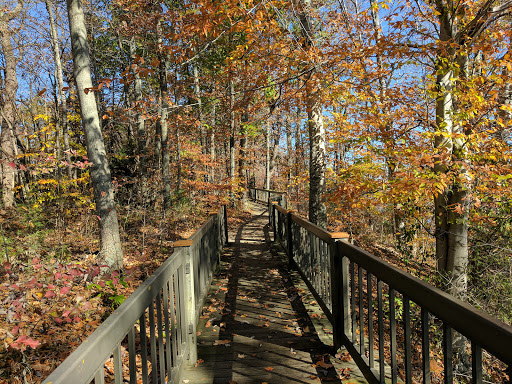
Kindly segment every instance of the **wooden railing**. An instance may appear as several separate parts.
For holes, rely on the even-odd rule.
[[[277,191],[250,187],[249,190],[249,198],[260,203],[267,204],[272,201],[276,201],[281,207],[287,208],[286,193]]]
[[[486,361],[494,361],[493,370],[500,366],[507,370],[510,380],[512,361],[512,327],[467,304],[431,285],[395,267],[348,242],[348,235],[343,233],[330,233],[280,206],[275,202],[269,202],[269,214],[275,241],[280,243],[286,251],[290,262],[300,273],[332,325],[334,332],[333,339],[336,347],[345,346],[369,383],[397,383],[399,379],[407,384],[419,381],[428,384],[443,378],[445,384],[460,382],[484,383],[484,377],[492,367],[483,368],[483,350],[489,355]],[[464,354],[471,366],[470,372],[454,372],[454,366],[462,359]],[[439,345],[444,359],[442,363],[435,361],[430,351]],[[421,371],[414,370],[413,359],[416,366],[420,360]],[[462,353],[455,357],[454,348]],[[464,350],[469,344],[470,352]]]
[[[184,364],[195,363],[197,359],[196,342],[196,325],[221,251],[227,240],[227,215],[225,205],[217,212],[211,215],[207,222],[187,240],[176,241],[174,253],[117,309],[46,379],[44,383],[81,384],[90,383],[101,384],[105,383],[105,369],[114,377],[115,383],[123,383],[123,366],[129,370],[129,383],[179,383]]]

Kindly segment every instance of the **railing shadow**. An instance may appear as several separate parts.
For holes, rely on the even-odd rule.
[[[297,373],[292,377],[283,374],[282,379],[288,379],[301,384],[300,376],[309,373],[295,364],[300,362],[305,367],[316,365],[317,377],[322,381],[342,383],[330,361],[330,357],[335,351],[320,340],[313,323],[294,283],[295,277],[289,271],[286,258],[271,246],[268,223],[263,228],[264,244],[261,238],[262,227],[260,223],[266,218],[266,211],[253,216],[239,227],[231,245],[231,254],[227,253],[223,259],[231,264],[229,269],[221,272],[220,278],[228,277],[223,313],[221,318],[212,323],[221,327],[217,338],[232,345],[231,349],[215,354],[213,358],[215,367],[222,367],[223,372],[215,369],[213,383],[224,383],[226,379],[225,372],[228,370],[234,373],[234,335],[241,336],[260,344],[264,343],[309,353],[309,362],[298,357],[294,358],[269,348],[267,357],[259,358],[263,362],[268,361],[269,366],[278,362]],[[293,312],[290,316],[296,319],[297,327],[300,331],[300,335],[284,331],[284,321],[280,324],[280,319],[275,314],[275,309],[269,301],[275,288],[269,285],[269,270],[277,270],[277,274],[272,276],[286,295],[282,295],[289,303]],[[256,320],[263,313],[270,318],[273,314],[275,318],[271,327],[255,325],[241,319],[237,315],[237,310],[244,311],[245,316]],[[249,294],[260,305],[256,308],[252,308],[243,303],[237,301],[237,296]],[[282,325],[283,331],[275,329]],[[239,376],[245,373],[236,371]],[[250,368],[250,361],[245,362]],[[249,286],[246,280],[250,280]]]

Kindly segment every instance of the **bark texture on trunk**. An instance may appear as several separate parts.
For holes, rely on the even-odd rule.
[[[450,47],[441,46],[438,51],[435,67],[437,75],[436,123],[437,129],[434,145],[436,151],[435,156],[434,171],[439,175],[440,181],[444,180],[446,186],[440,185],[439,192],[434,198],[435,214],[436,255],[438,270],[444,278],[444,288],[450,293],[462,299],[466,299],[467,285],[468,245],[468,226],[470,203],[469,194],[471,183],[467,170],[469,162],[463,127],[457,122],[457,107],[454,95],[458,80],[465,80],[467,74],[468,58],[464,48],[455,38],[458,32],[457,26],[450,12],[450,5],[443,0],[438,0],[437,7],[439,12],[440,32],[440,40],[441,44],[451,43]],[[459,69],[458,76],[453,72],[456,65]]]
[[[161,19],[160,19],[157,26],[158,36],[159,52],[160,65],[159,63],[160,100],[159,107],[160,111],[159,126],[160,136],[157,140],[158,144],[158,156],[161,156],[162,188],[164,210],[170,208],[171,202],[170,157],[169,133],[168,126],[168,100],[169,96],[168,91],[168,81],[167,77],[168,63],[168,56],[163,49],[163,33],[161,29]]]
[[[240,147],[239,158],[239,168],[238,170],[240,182],[241,195],[240,197],[241,203],[241,207],[243,210],[247,209],[247,179],[246,175],[247,163],[246,153],[247,145],[247,126],[249,119],[249,114],[247,110],[242,115],[240,130],[240,138],[239,142]]]
[[[1,113],[0,153],[0,162],[2,178],[2,198],[4,207],[8,208],[14,206],[15,168],[14,161],[15,157],[14,136],[14,131],[16,128],[16,95],[18,87],[18,83],[16,71],[17,60],[14,54],[11,39],[12,34],[9,28],[9,22],[19,15],[24,5],[24,1],[19,1],[16,6],[11,12],[5,13],[5,10],[1,11],[0,16],[0,38],[5,65],[4,74],[4,88]]]
[[[230,103],[230,128],[229,151],[229,174],[231,182],[231,187],[230,198],[234,199],[233,189],[235,185],[235,166],[236,168],[235,159],[235,129],[236,121],[235,123],[234,96],[234,86],[233,82],[230,77],[229,83]]]
[[[323,107],[321,77],[321,71],[312,70],[309,75],[306,85],[306,105],[308,117],[310,157],[309,168],[310,185],[309,190],[309,220],[325,229],[327,225],[327,213],[324,200],[326,190],[325,179],[326,157],[326,136],[323,118]],[[311,0],[302,0],[302,10],[300,17],[301,29],[304,41],[304,47],[307,52],[314,53],[314,37],[313,22],[311,14],[312,10],[312,4]],[[308,57],[315,57],[315,54],[309,54]]]
[[[119,233],[119,228],[110,171],[107,159],[103,138],[100,126],[96,100],[93,92],[87,92],[92,86],[89,51],[87,40],[87,35],[83,8],[80,0],[67,0],[67,6],[70,30],[74,68],[74,73],[80,105],[81,117],[86,139],[88,159],[93,163],[90,172],[96,206],[96,211],[99,221],[101,236],[101,255],[104,262],[112,269],[123,269],[123,255]]]

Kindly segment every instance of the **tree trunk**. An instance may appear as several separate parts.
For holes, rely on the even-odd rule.
[[[161,19],[159,19],[157,27],[159,55],[159,87],[160,98],[159,107],[159,133],[160,135],[157,139],[157,154],[161,160],[162,184],[163,185],[162,192],[164,210],[169,209],[171,204],[170,167],[170,150],[169,141],[168,118],[168,96],[168,81],[167,77],[168,63],[168,56],[163,49],[163,34],[161,28]]]
[[[247,136],[247,126],[249,119],[249,114],[247,110],[243,113],[240,129],[240,141],[239,164],[239,174],[241,194],[240,199],[241,207],[242,211],[247,209],[247,181],[246,174],[247,162],[246,158]]]
[[[70,146],[68,129],[67,108],[67,104],[66,93],[64,89],[62,65],[60,54],[58,37],[53,12],[54,5],[52,0],[46,0],[46,6],[49,16],[50,31],[55,64],[55,72],[57,80],[57,86],[60,99],[60,117],[63,136],[65,156],[67,164],[67,173],[69,178],[72,179],[73,177],[71,162]]]
[[[230,196],[233,201],[234,198],[233,189],[235,185],[235,121],[234,98],[234,85],[231,77],[229,81],[230,103],[230,129],[229,152],[229,173],[231,185],[231,189]]]
[[[194,90],[195,96],[197,103],[197,118],[199,123],[200,133],[200,139],[201,151],[204,155],[206,152],[206,136],[203,122],[202,121],[203,118],[202,113],[202,101],[200,91],[200,83],[198,65],[197,60],[193,65],[194,86]]]
[[[291,195],[292,187],[292,176],[293,158],[292,135],[292,128],[291,123],[289,115],[286,120],[286,132],[287,154],[287,181],[286,190],[288,199]]]
[[[434,146],[436,151],[434,169],[440,179],[445,181],[445,186],[440,186],[438,195],[434,198],[435,208],[435,216],[436,254],[438,270],[444,278],[444,288],[450,293],[462,299],[466,299],[467,283],[468,245],[467,239],[470,202],[469,196],[470,180],[467,170],[468,162],[466,145],[462,126],[456,122],[457,109],[454,100],[454,93],[457,79],[464,80],[467,74],[468,61],[466,52],[462,51],[463,47],[457,44],[453,44],[453,39],[457,32],[457,27],[450,13],[451,6],[440,0],[437,3],[440,25],[440,44],[450,44],[450,48],[439,47],[435,67],[437,75],[436,123],[437,129]],[[459,69],[459,77],[456,78],[453,69],[456,65]]]
[[[270,189],[277,189],[275,184],[277,169],[277,162],[279,145],[280,133],[280,123],[278,120],[275,126],[276,128],[272,130],[273,136],[273,142],[270,154],[269,174],[270,184]]]
[[[212,122],[210,136],[210,160],[211,164],[210,171],[210,180],[211,184],[216,182],[215,175],[216,148],[215,138],[216,116],[216,103],[213,103],[212,110]]]
[[[0,19],[0,36],[5,65],[4,72],[5,76],[4,83],[3,107],[1,111],[2,123],[0,137],[0,154],[2,177],[2,196],[4,207],[8,208],[13,207],[14,203],[15,172],[14,157],[15,148],[13,138],[16,125],[16,96],[18,85],[16,70],[17,61],[14,55],[11,39],[11,32],[9,28],[9,22],[18,16],[24,6],[24,1],[20,0],[12,12],[6,13],[2,11]]]
[[[310,182],[309,193],[309,220],[321,227],[326,228],[327,224],[327,213],[324,201],[326,189],[325,181],[326,155],[326,137],[323,119],[323,108],[321,80],[321,72],[316,70],[312,70],[306,84],[306,105],[308,117],[310,154],[309,171]],[[303,37],[305,39],[304,48],[307,52],[313,53],[314,39],[314,32],[312,26],[311,11],[312,5],[311,0],[302,0],[302,7],[303,11],[300,15],[301,28]]]
[[[119,228],[110,172],[103,140],[95,97],[93,92],[85,92],[92,87],[89,52],[85,20],[81,0],[67,0],[67,6],[71,39],[74,68],[74,73],[80,105],[81,117],[86,139],[88,159],[93,163],[90,172],[96,206],[96,211],[99,221],[101,236],[101,256],[104,262],[112,269],[123,269],[123,255],[119,233]]]
[[[265,164],[265,184],[264,188],[268,190],[270,189],[270,161],[271,157],[270,150],[270,121],[267,120],[265,123],[265,132],[266,146],[266,150],[265,155],[266,153]]]
[[[141,79],[137,63],[136,50],[136,43],[134,38],[131,38],[129,46],[132,64],[131,66],[134,77],[134,92],[135,100],[134,107],[136,115],[137,127],[137,145],[138,153],[137,153],[139,162],[138,167],[138,174],[141,180],[140,191],[142,200],[146,194],[145,165],[145,151],[146,147],[145,130],[145,120],[143,116],[142,109],[143,98],[142,91],[142,79]]]

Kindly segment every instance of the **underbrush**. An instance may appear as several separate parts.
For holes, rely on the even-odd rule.
[[[173,241],[189,237],[207,218],[210,212],[218,209],[208,202],[196,203],[189,201],[164,212],[146,207],[134,207],[126,206],[119,209],[119,219],[124,252],[124,269],[121,275],[118,271],[105,275],[100,273],[98,230],[96,219],[88,209],[76,210],[58,223],[50,212],[21,205],[14,209],[0,211],[0,250],[0,383],[39,383],[106,319],[173,251]]]

